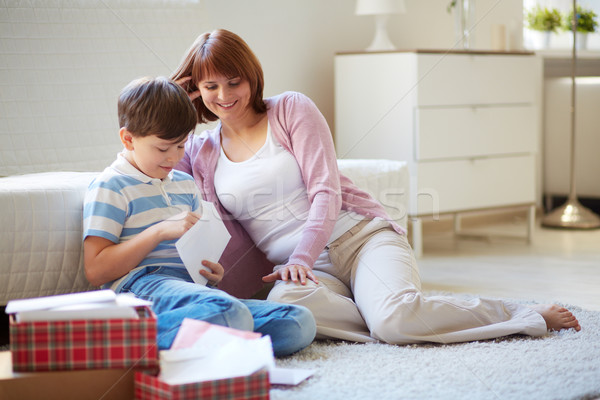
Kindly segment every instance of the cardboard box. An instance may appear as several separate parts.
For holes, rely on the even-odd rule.
[[[125,368],[148,369],[158,368],[158,358],[156,317],[149,307],[141,307],[139,319],[76,320],[66,321],[52,321],[16,322],[13,315],[10,316],[9,324],[10,346],[13,370],[17,372],[31,372],[94,369],[118,369]]]
[[[162,381],[156,376],[143,372],[136,372],[135,377],[135,400],[195,400],[199,399],[208,400],[224,400],[228,399],[245,400],[268,400],[270,387],[269,378],[269,374],[265,369],[248,376],[211,381],[177,385],[170,385]]]
[[[33,399],[56,400],[96,400],[100,399],[123,400],[131,400],[134,396],[134,371],[130,369],[121,369],[70,371],[30,373],[13,373],[10,351],[0,352],[0,400],[20,400]]]

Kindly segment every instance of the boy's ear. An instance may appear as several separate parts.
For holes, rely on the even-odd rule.
[[[134,147],[133,144],[133,135],[124,127],[122,127],[119,132],[120,138],[122,143],[127,150],[132,151]]]

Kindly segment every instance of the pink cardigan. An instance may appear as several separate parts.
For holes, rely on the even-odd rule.
[[[334,146],[327,122],[313,102],[302,93],[286,92],[277,96],[266,99],[268,120],[275,139],[297,159],[306,186],[311,206],[306,224],[299,244],[290,256],[288,264],[297,264],[312,267],[331,235],[340,209],[354,211],[369,218],[378,217],[390,220],[383,207],[371,196],[354,185],[349,178],[339,174]],[[223,207],[216,196],[214,185],[214,174],[220,150],[220,133],[221,127],[220,122],[215,129],[204,131],[201,135],[191,135],[186,144],[185,155],[177,168],[193,176],[205,200],[214,203],[221,214],[232,237],[220,261],[225,269],[225,277],[218,287],[238,297],[249,297],[262,287],[261,277],[272,272],[273,266],[255,246],[246,232]],[[394,229],[401,234],[406,233],[398,224],[391,222]]]

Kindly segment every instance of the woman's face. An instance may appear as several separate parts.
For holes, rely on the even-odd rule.
[[[253,112],[250,104],[251,92],[249,82],[239,77],[228,78],[221,75],[212,75],[197,84],[203,101],[206,107],[222,121],[234,121],[241,118],[249,112]]]

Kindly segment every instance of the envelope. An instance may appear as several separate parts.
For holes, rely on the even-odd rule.
[[[205,286],[208,280],[199,273],[200,269],[209,270],[202,265],[202,260],[207,260],[213,262],[218,262],[231,237],[221,218],[214,204],[210,202],[202,201],[202,216],[176,243],[176,247],[181,258],[192,279],[197,283]]]

